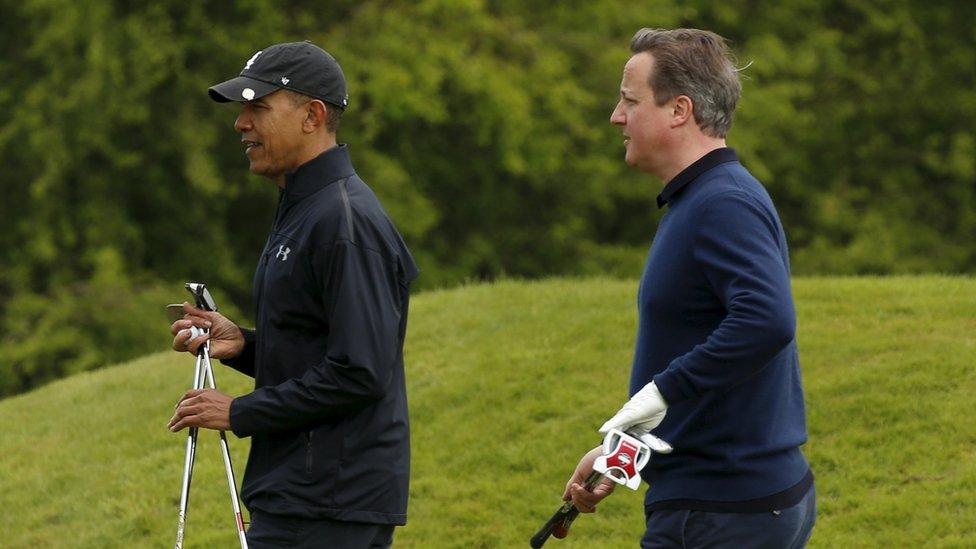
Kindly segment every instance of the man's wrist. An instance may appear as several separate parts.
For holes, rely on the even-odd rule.
[[[230,426],[230,430],[239,438],[249,437],[254,433],[254,429],[248,420],[246,412],[247,395],[242,395],[232,399],[228,408],[228,422]]]
[[[255,330],[253,329],[244,328],[237,324],[237,327],[241,334],[244,342],[244,347],[245,347],[254,343],[256,335],[255,334]]]
[[[236,353],[231,359],[238,357],[244,353],[249,344],[253,344],[254,339],[253,330],[248,330],[240,326],[235,324],[238,330],[241,335],[241,344]]]
[[[667,400],[663,395],[655,381],[651,381],[647,386],[648,391],[650,396],[661,403],[666,410],[668,405]]]
[[[674,403],[684,400],[685,396],[680,391],[674,381],[673,377],[667,375],[663,372],[654,377],[652,383],[666,406],[669,406]]]
[[[242,344],[235,355],[231,357],[225,357],[220,359],[223,364],[239,369],[238,366],[246,367],[253,359],[253,350],[256,339],[256,335],[253,329],[244,328],[235,324],[241,335],[243,340]]]

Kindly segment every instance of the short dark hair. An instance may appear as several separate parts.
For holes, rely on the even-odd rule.
[[[326,117],[325,126],[327,131],[334,134],[338,131],[343,110],[339,107],[327,102],[323,101],[326,107]],[[292,103],[296,107],[303,105],[308,102],[317,99],[310,96],[289,90],[282,90],[286,92]]]
[[[634,35],[629,48],[633,54],[647,52],[653,54],[654,68],[647,83],[653,91],[657,104],[662,105],[669,100],[680,95],[686,95],[692,100],[695,119],[699,127],[704,133],[713,137],[724,138],[732,125],[733,113],[741,93],[741,85],[733,57],[724,38],[712,32],[696,29],[676,29],[670,30],[643,28]]]

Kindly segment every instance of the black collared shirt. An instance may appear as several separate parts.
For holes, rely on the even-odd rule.
[[[319,156],[304,164],[294,171],[285,174],[285,188],[281,191],[283,203],[291,204],[301,200],[320,190],[324,187],[338,180],[349,177],[355,174],[348,152],[348,144],[342,143],[324,152]]]
[[[657,197],[657,205],[659,209],[684,190],[685,187],[705,172],[723,163],[737,161],[738,157],[734,149],[727,147],[723,147],[709,152],[684,169],[667,183],[662,191]]]
[[[254,277],[256,329],[244,330],[246,345],[241,355],[225,363],[255,378],[255,391],[233,400],[229,415],[234,434],[253,437],[242,488],[242,497],[248,508],[278,515],[385,524],[405,523],[409,468],[409,431],[403,360],[410,282],[419,274],[410,253],[373,192],[355,173],[344,144],[330,149],[286,176],[275,221]]]

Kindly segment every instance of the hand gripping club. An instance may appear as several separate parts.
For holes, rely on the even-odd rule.
[[[593,470],[586,480],[584,486],[590,492],[604,476],[617,484],[624,485],[633,490],[638,490],[641,481],[640,472],[650,460],[652,452],[668,453],[673,450],[668,443],[650,434],[645,434],[638,438],[627,433],[614,429],[606,434],[603,443],[603,454],[594,461]],[[561,539],[568,535],[570,526],[580,513],[571,500],[565,502],[530,540],[530,546],[536,549],[541,548],[550,536]]]

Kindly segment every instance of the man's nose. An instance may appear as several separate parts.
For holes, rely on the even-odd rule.
[[[618,125],[623,125],[626,123],[626,119],[623,113],[619,103],[618,103],[611,114],[610,120],[611,124]]]
[[[234,125],[235,131],[242,133],[251,129],[251,123],[250,119],[246,114],[242,112],[238,116],[235,121]]]

